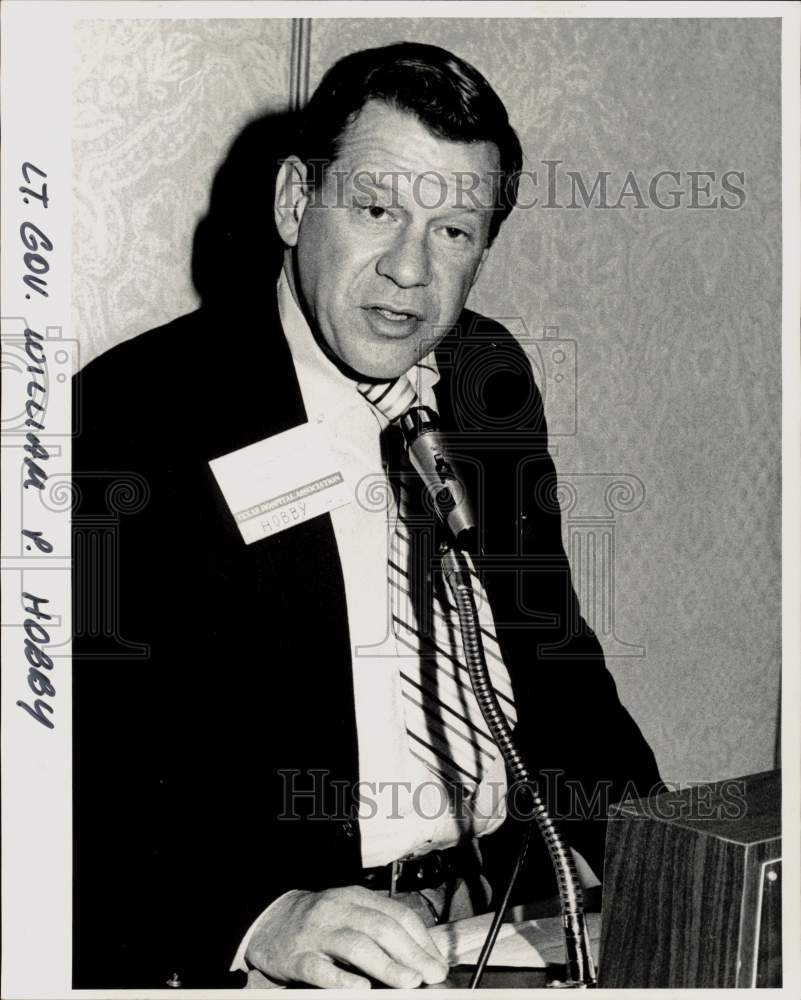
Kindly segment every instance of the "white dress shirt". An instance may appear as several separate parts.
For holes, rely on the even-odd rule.
[[[466,832],[479,837],[497,828],[505,816],[505,770],[500,754],[486,775],[474,800],[474,814],[468,821],[451,815],[448,793],[438,778],[409,752],[399,674],[405,658],[418,655],[396,640],[392,626],[387,575],[388,547],[398,513],[383,465],[379,438],[388,421],[359,393],[355,382],[341,373],[317,344],[282,272],[278,285],[279,312],[296,371],[308,420],[323,430],[338,459],[352,501],[330,513],[343,572],[350,639],[359,758],[360,804],[359,821],[363,867],[377,867],[405,857],[455,845]],[[422,404],[437,409],[433,389],[440,376],[432,353],[409,373]]]

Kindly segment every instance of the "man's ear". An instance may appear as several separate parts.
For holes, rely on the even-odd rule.
[[[486,247],[483,252],[480,260],[477,266],[471,281],[471,288],[473,287],[478,279],[480,273],[483,267],[485,261],[489,253],[489,247]]]
[[[297,243],[301,219],[308,203],[307,178],[307,166],[295,156],[290,156],[282,164],[279,170],[276,185],[274,208],[275,223],[279,234],[287,246],[294,247]]]

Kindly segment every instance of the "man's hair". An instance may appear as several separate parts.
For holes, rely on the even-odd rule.
[[[501,225],[515,205],[522,159],[520,142],[509,121],[505,106],[485,78],[471,65],[444,49],[423,43],[399,42],[388,46],[358,51],[342,58],[328,70],[302,113],[296,154],[306,163],[314,188],[321,183],[326,167],[336,159],[345,132],[369,100],[381,100],[398,109],[412,113],[434,134],[443,139],[465,143],[492,142],[498,148],[500,159],[500,176],[496,185],[496,201],[489,231],[489,244],[493,241]]]

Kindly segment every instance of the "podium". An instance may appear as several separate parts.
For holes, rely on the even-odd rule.
[[[608,828],[602,911],[599,932],[596,914],[588,913],[592,945],[601,937],[597,986],[607,988],[781,987],[782,975],[781,942],[781,774],[776,770],[673,792],[645,800],[627,801],[612,807]],[[482,982],[482,988],[541,988],[563,975],[563,943],[560,917],[546,918],[559,910],[556,898],[537,915],[542,927],[535,942],[545,967],[489,965]],[[453,963],[448,979],[427,989],[466,989],[473,968]],[[248,978],[248,987],[275,987],[253,970]],[[491,915],[461,921],[464,925],[483,919],[482,941]],[[532,934],[530,920],[515,925],[523,936]],[[554,932],[545,940],[541,931],[552,922]],[[495,961],[504,961],[500,948],[495,951]]]
[[[781,773],[775,770],[664,794],[651,799],[623,802],[612,809],[607,838],[598,987],[630,988],[781,987]]]

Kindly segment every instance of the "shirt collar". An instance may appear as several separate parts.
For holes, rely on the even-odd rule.
[[[277,292],[279,315],[294,363],[302,382],[312,386],[315,398],[324,413],[353,405],[354,400],[366,402],[356,390],[356,383],[341,372],[319,347],[300,308],[294,298],[284,269],[282,267],[277,286]],[[422,404],[435,408],[433,388],[441,378],[433,350],[406,372],[417,392]]]

